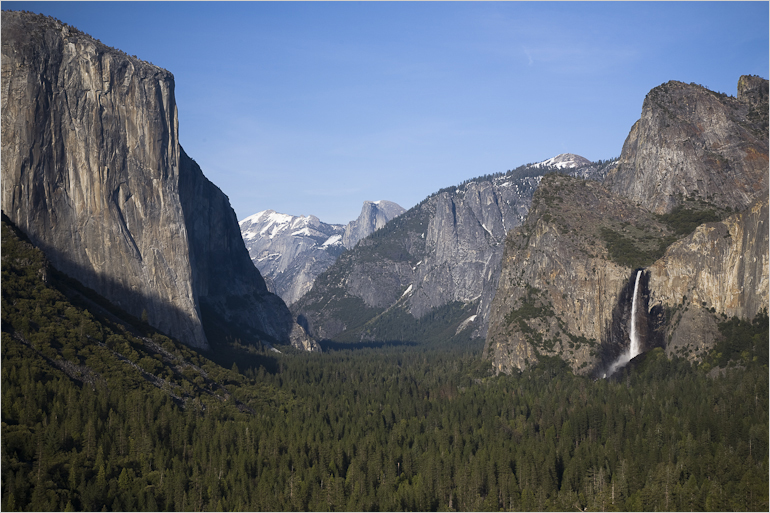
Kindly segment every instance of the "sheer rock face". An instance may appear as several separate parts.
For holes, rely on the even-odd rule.
[[[748,208],[756,196],[768,187],[768,134],[767,129],[768,81],[757,77],[740,77],[737,98],[710,91],[701,86],[672,81],[653,89],[644,100],[641,118],[632,128],[624,144],[618,166],[607,176],[605,183],[609,189],[656,213],[670,213],[686,198],[700,198],[718,206],[740,211]]]
[[[217,245],[194,237],[210,235],[200,227],[219,223],[223,232],[234,215],[225,196],[214,186],[201,185],[206,178],[194,176],[179,145],[173,76],[169,72],[109,47],[52,18],[19,12],[2,12],[2,210],[45,252],[54,265],[138,317],[146,310],[149,323],[194,347],[209,347],[201,322],[200,298],[216,303],[212,264],[225,267],[231,264],[206,253]],[[220,288],[248,289],[261,296],[265,286],[259,277],[217,282]],[[230,256],[240,239],[235,225],[236,240],[221,241]],[[288,341],[291,322],[274,335]],[[203,202],[212,206],[204,212],[196,206]],[[213,220],[200,220],[200,215],[212,216]]]
[[[650,267],[650,307],[660,304],[671,309],[684,306],[687,311],[675,313],[668,330],[670,340],[666,351],[671,353],[691,342],[694,335],[707,341],[693,347],[702,350],[716,337],[715,329],[688,329],[689,318],[702,316],[696,312],[713,308],[716,313],[732,317],[751,319],[768,307],[768,271],[770,264],[768,257],[768,198],[766,194],[754,202],[747,210],[716,223],[707,223],[697,228],[693,233],[670,246],[664,256]],[[682,318],[685,322],[676,319]]]
[[[404,213],[405,209],[399,205],[389,201],[381,200],[375,202],[369,201],[365,201],[360,214],[356,220],[352,221],[346,225],[343,233],[342,242],[345,248],[350,249],[354,247],[362,239],[384,226],[387,222]]]
[[[193,291],[201,307],[204,321],[212,314],[218,322],[224,321],[253,336],[283,343],[289,342],[299,349],[319,351],[320,347],[295,322],[285,303],[277,296],[268,291],[264,280],[252,263],[242,239],[235,213],[231,207],[227,196],[204,176],[197,163],[181,151],[180,184],[180,197],[185,216],[185,221],[189,236],[189,251],[192,276]]]
[[[484,293],[494,289],[499,272],[504,240],[508,230],[519,225],[525,216],[535,188],[539,182],[539,178],[524,178],[519,184],[503,180],[469,183],[463,191],[443,192],[431,199],[433,212],[425,234],[425,257],[415,270],[413,291],[410,297],[410,312],[418,318],[430,311],[451,301],[468,302],[480,299],[480,308],[477,312],[479,322],[485,322],[490,295]]]
[[[2,209],[42,249],[56,266],[138,317],[146,308],[149,323],[198,347],[207,346],[191,285],[191,276],[187,255],[187,235],[182,208],[178,200],[179,152],[173,76],[164,70],[112,50],[65,25],[40,16],[11,12],[2,12]]]

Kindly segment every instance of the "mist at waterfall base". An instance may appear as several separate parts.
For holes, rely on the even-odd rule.
[[[639,293],[639,285],[643,270],[637,272],[633,293],[630,320],[630,341],[629,348],[619,356],[617,360],[613,362],[603,377],[606,378],[613,375],[616,371],[624,366],[641,352],[641,348],[639,330],[637,324],[637,304]]]

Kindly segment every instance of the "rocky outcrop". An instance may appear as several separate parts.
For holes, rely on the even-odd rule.
[[[205,178],[179,147],[173,76],[169,72],[106,46],[60,21],[32,13],[2,12],[2,211],[39,246],[58,269],[72,276],[137,317],[145,313],[150,324],[195,347],[209,347],[201,319],[203,306],[221,316],[229,297],[250,295],[265,308],[246,312],[239,318],[254,317],[245,324],[279,340],[288,342],[294,325],[285,305],[268,294],[257,271],[251,265],[226,196]]]
[[[625,142],[617,167],[607,175],[605,183],[610,190],[624,196],[656,213],[670,213],[687,198],[699,198],[719,207],[742,211],[768,187],[767,89],[768,81],[757,77],[741,77],[737,98],[713,92],[701,86],[672,81],[653,89],[644,100],[641,119],[634,124]]]
[[[485,337],[489,307],[496,288],[506,233],[520,224],[526,216],[533,193],[543,174],[555,169],[529,164],[509,172],[479,178],[439,191],[359,243],[354,249],[344,254],[318,279],[309,293],[292,306],[292,310],[303,318],[312,335],[318,338],[334,338],[386,340],[417,336],[403,331],[402,327],[450,305],[466,305],[450,310],[463,318],[447,318],[447,324],[456,323],[470,330],[477,336]],[[585,168],[569,168],[561,172],[587,172]],[[394,320],[394,310],[399,310],[399,320]],[[594,172],[599,172],[599,166],[590,165]]]
[[[364,201],[361,212],[356,220],[352,221],[346,225],[343,233],[342,242],[345,248],[350,249],[354,247],[362,239],[384,226],[387,222],[404,213],[405,209],[396,203],[383,200],[378,201]]]
[[[667,352],[673,353],[688,345],[699,353],[711,346],[718,335],[715,324],[707,311],[727,316],[751,319],[768,307],[768,271],[770,264],[768,257],[768,198],[766,194],[745,211],[719,222],[705,224],[697,228],[692,234],[670,246],[664,256],[650,267],[650,307],[660,305],[670,310]]]
[[[649,212],[606,190],[600,183],[552,174],[543,178],[525,223],[507,236],[499,283],[489,315],[489,330],[483,356],[491,360],[496,371],[508,373],[515,369],[526,369],[542,356],[561,356],[576,372],[585,373],[594,370],[601,361],[601,344],[611,337],[614,310],[634,273],[634,267],[613,260],[611,254],[613,234],[623,237],[638,249],[651,254],[671,232]]]
[[[272,210],[260,212],[240,221],[241,234],[253,261],[264,277],[270,281],[273,291],[290,305],[294,303],[311,288],[317,276],[331,266],[345,249],[354,247],[357,242],[383,226],[390,220],[404,212],[403,208],[393,202],[383,201],[366,201],[358,218],[345,226],[323,223],[315,216],[294,216],[278,213]]]

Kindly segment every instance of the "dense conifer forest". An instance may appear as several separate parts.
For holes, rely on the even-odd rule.
[[[358,510],[768,510],[768,316],[750,322],[726,318],[721,327],[725,338],[700,366],[668,357],[658,348],[637,359],[610,382],[574,375],[559,359],[548,359],[522,374],[493,376],[489,364],[480,358],[483,343],[455,337],[449,343],[434,340],[404,344],[326,344],[324,354],[277,353],[231,341],[216,354],[197,353],[119,311],[49,266],[42,254],[3,221],[2,256],[2,510],[18,510]]]

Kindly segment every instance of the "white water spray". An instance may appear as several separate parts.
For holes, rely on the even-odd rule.
[[[604,377],[610,376],[620,368],[626,365],[627,363],[641,352],[638,329],[637,328],[637,317],[636,313],[637,307],[637,298],[640,279],[643,271],[639,270],[636,277],[632,300],[630,330],[630,344],[628,350],[619,356],[619,357],[610,367]]]
[[[637,309],[637,303],[639,283],[642,275],[642,270],[639,270],[636,278],[632,301],[631,320],[630,345],[630,356],[629,360],[640,354],[641,351],[637,326],[637,317],[636,313]]]

